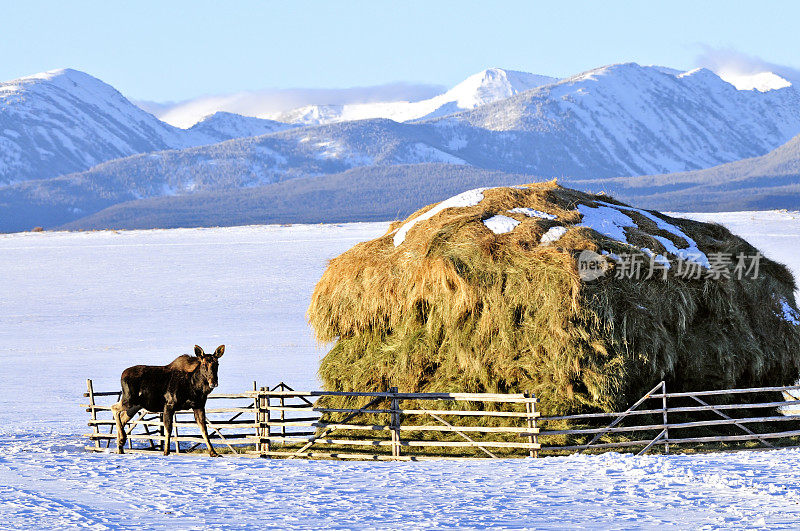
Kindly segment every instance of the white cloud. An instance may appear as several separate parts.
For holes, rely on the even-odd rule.
[[[758,88],[760,82],[777,87],[781,83],[773,78],[768,78],[762,75],[771,72],[795,85],[800,87],[800,70],[791,66],[781,65],[767,61],[759,57],[743,53],[731,48],[716,48],[704,45],[704,51],[695,58],[696,66],[707,68],[713,71],[722,78],[741,88]]]
[[[445,88],[437,85],[402,83],[392,83],[383,85],[337,89],[272,89],[243,92],[225,95],[200,97],[186,101],[162,103],[147,101],[134,101],[138,106],[167,122],[178,127],[187,128],[205,117],[218,111],[225,111],[250,116],[267,118],[279,113],[307,105],[318,104],[340,105],[345,104],[396,101],[417,101],[429,98],[444,92]]]

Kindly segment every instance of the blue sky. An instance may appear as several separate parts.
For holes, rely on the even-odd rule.
[[[631,61],[690,69],[706,61],[732,56],[800,68],[799,39],[800,2],[644,1],[473,2],[469,1],[269,2],[138,1],[134,2],[49,2],[30,0],[5,3],[0,21],[0,79],[6,80],[52,68],[71,67],[88,72],[110,83],[131,98],[164,101],[267,88],[337,88],[386,84],[398,81],[449,86],[482,69],[496,66],[562,77],[608,63]]]

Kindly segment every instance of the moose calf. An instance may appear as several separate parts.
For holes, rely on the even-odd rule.
[[[181,356],[168,365],[160,366],[137,365],[124,370],[121,376],[122,393],[120,401],[111,407],[117,427],[117,443],[118,453],[124,453],[124,445],[127,439],[125,425],[141,409],[156,413],[162,412],[166,439],[164,443],[164,455],[170,455],[170,442],[174,412],[178,410],[193,409],[195,419],[199,427],[211,457],[218,457],[207,435],[205,405],[209,394],[218,384],[218,360],[224,354],[225,345],[220,345],[213,354],[205,354],[202,347],[195,345],[195,358],[187,355]]]

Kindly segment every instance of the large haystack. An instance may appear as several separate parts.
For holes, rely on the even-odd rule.
[[[384,236],[358,245],[333,260],[316,286],[308,315],[320,341],[336,343],[321,363],[320,374],[328,390],[382,390],[391,385],[406,391],[535,392],[546,414],[624,407],[665,378],[670,390],[681,390],[791,384],[800,372],[800,329],[792,276],[784,266],[757,255],[757,249],[722,227],[635,209],[602,195],[591,195],[547,183],[521,187],[474,190],[413,213],[405,222],[395,222]],[[578,273],[580,255],[591,257],[607,271],[594,281]],[[640,264],[640,276],[630,266]]]

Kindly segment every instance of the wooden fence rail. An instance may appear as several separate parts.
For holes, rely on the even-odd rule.
[[[215,446],[230,453],[250,457],[367,459],[376,460],[416,460],[450,458],[485,458],[556,455],[566,452],[622,450],[643,454],[659,449],[666,453],[691,446],[694,450],[712,445],[711,449],[754,449],[752,443],[767,449],[800,444],[800,400],[793,400],[800,386],[770,387],[669,393],[662,381],[626,410],[542,417],[536,409],[537,399],[529,393],[506,394],[480,393],[405,393],[392,388],[384,392],[361,392],[296,391],[282,382],[274,387],[258,387],[255,381],[250,392],[209,395],[208,414],[209,435]],[[87,449],[94,451],[115,451],[116,428],[109,408],[120,392],[96,392],[88,379],[85,406],[90,415]],[[129,451],[153,452],[161,450],[166,439],[160,415],[142,412],[127,425]],[[177,412],[174,424],[176,453],[205,448],[191,412]],[[330,406],[333,396],[348,401]],[[741,398],[752,395],[750,403]]]
[[[800,400],[789,400],[794,397],[788,392],[800,389],[798,385],[687,392],[667,392],[666,384],[663,380],[625,411],[539,417],[540,440],[544,440],[542,452],[550,454],[604,450],[640,448],[637,456],[663,446],[663,453],[671,453],[670,445],[709,445],[712,450],[728,450],[755,449],[751,446],[731,446],[731,443],[754,442],[768,449],[774,449],[778,440],[785,446],[800,446],[800,415],[787,413],[786,408],[800,405]],[[756,401],[724,402],[743,395],[756,395]],[[643,417],[651,421],[624,426],[625,421]],[[653,437],[628,439],[626,435],[635,436],[647,432],[655,433]],[[721,428],[743,432],[738,434],[718,433]],[[565,423],[569,422],[569,428],[550,427]],[[591,437],[582,442],[577,442],[582,436]],[[657,402],[657,407],[643,407]],[[557,437],[566,442],[554,442]],[[712,399],[723,402],[710,403]],[[786,428],[781,430],[772,425]]]

